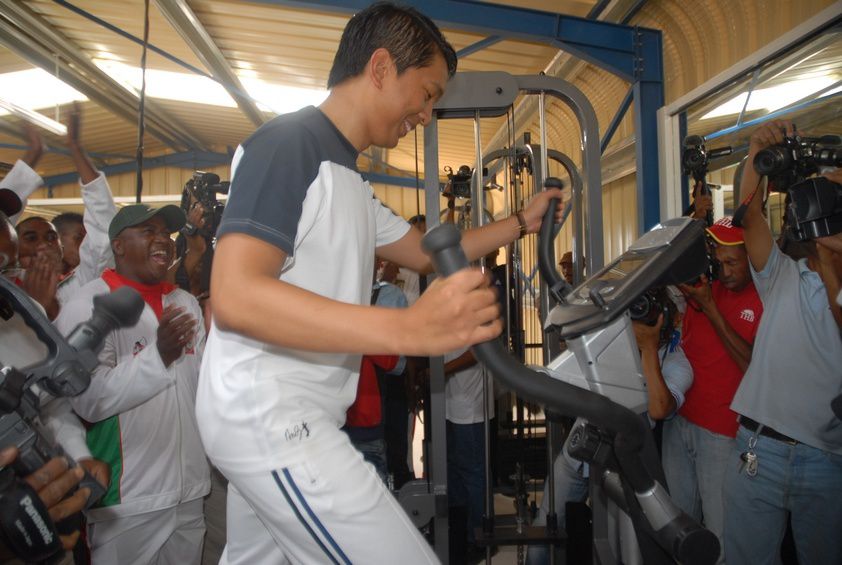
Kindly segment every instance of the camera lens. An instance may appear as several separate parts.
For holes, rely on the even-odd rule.
[[[756,172],[761,175],[768,176],[773,176],[789,169],[792,165],[792,155],[785,147],[779,146],[772,146],[758,152],[753,162]]]
[[[648,293],[641,296],[630,305],[629,310],[631,319],[636,321],[647,320],[650,316],[653,304]]]
[[[703,166],[704,166],[706,157],[704,152],[701,149],[693,147],[695,148],[685,148],[683,155],[683,162],[684,168],[688,171],[693,171]]]

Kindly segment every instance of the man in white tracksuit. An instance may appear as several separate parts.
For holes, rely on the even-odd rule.
[[[112,332],[107,338],[89,388],[71,401],[75,412],[92,424],[86,437],[93,455],[111,465],[111,484],[100,505],[87,513],[93,564],[200,563],[204,526],[202,498],[210,491],[209,470],[196,426],[194,405],[204,333],[199,305],[193,296],[163,281],[175,249],[169,234],[184,226],[184,214],[177,206],[166,206],[156,210],[141,204],[121,208],[108,228],[117,269],[104,271],[102,277],[83,286],[72,300],[63,306],[55,325],[65,334],[91,314],[93,297],[110,292],[121,286],[131,286],[140,293],[147,305],[137,325]]]

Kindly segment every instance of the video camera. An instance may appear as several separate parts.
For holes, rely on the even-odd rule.
[[[708,172],[710,161],[728,155],[732,153],[732,148],[728,146],[710,150],[706,150],[706,139],[702,136],[692,135],[686,137],[684,141],[684,149],[682,155],[682,172],[686,175],[692,175],[697,182],[703,182]]]
[[[97,356],[106,335],[117,328],[136,324],[145,305],[139,294],[129,287],[123,287],[108,295],[96,297],[91,318],[77,326],[65,340],[26,294],[4,278],[0,278],[0,315],[8,322],[17,314],[47,348],[47,358],[21,369],[0,364],[0,448],[16,446],[20,454],[12,465],[0,469],[0,539],[19,557],[28,562],[45,560],[62,550],[57,528],[37,494],[22,478],[39,469],[52,458],[64,455],[64,451],[45,437],[40,428],[40,390],[58,397],[75,396],[85,391],[90,383],[90,375],[99,363]],[[87,508],[96,503],[106,491],[87,471],[79,486],[90,488]]]
[[[835,235],[842,232],[842,186],[824,177],[813,177],[791,186],[787,191],[790,201],[786,212],[788,229],[791,237],[797,241],[810,240],[819,237]]]
[[[820,172],[820,167],[842,167],[842,140],[839,136],[805,137],[796,134],[784,138],[783,143],[765,148],[756,154],[753,164],[758,174],[769,177],[769,191],[787,192],[787,207],[785,213],[786,229],[790,238],[797,242],[842,233],[842,186],[823,177],[812,177]]]
[[[661,343],[668,341],[673,334],[677,308],[667,287],[660,286],[649,289],[629,306],[629,314],[632,321],[641,322],[651,327],[656,326],[659,318],[662,314],[664,318],[660,331],[660,337]]]
[[[181,208],[188,215],[190,211],[191,200],[199,202],[205,210],[205,224],[201,231],[201,235],[208,239],[215,237],[224,209],[224,203],[217,201],[217,194],[228,194],[231,182],[225,181],[220,182],[220,177],[215,173],[196,171],[190,180],[185,184],[182,195]]]
[[[768,147],[758,152],[753,161],[753,166],[759,175],[768,177],[770,191],[785,192],[792,186],[818,173],[821,166],[842,167],[842,152],[839,147],[842,143],[840,136],[830,135],[819,137],[803,137],[796,134],[784,138],[783,143]]]
[[[440,190],[445,196],[450,195],[458,198],[471,199],[471,181],[474,170],[467,165],[461,165],[455,174],[450,166],[445,166],[444,170],[447,175],[448,182],[441,186]],[[488,182],[488,185],[483,187],[483,191],[496,190],[502,191],[503,187],[496,183],[495,179],[491,178]],[[484,180],[488,173],[488,168],[484,167],[482,170]]]
[[[731,154],[732,150],[730,146],[715,149],[707,151],[705,144],[707,140],[702,136],[693,135],[685,137],[684,148],[682,155],[682,171],[684,175],[692,175],[699,193],[694,193],[694,198],[703,195],[707,196],[711,195],[710,189],[716,187],[705,182],[711,160]],[[705,220],[708,226],[713,224],[713,211],[708,209]],[[695,210],[696,203],[694,201],[684,215],[691,215]]]
[[[471,180],[473,172],[469,165],[461,165],[455,173],[451,166],[445,166],[444,170],[447,176],[448,182],[440,188],[444,194],[450,194],[458,198],[470,199],[471,195]]]

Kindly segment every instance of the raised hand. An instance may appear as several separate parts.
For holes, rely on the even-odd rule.
[[[785,136],[793,136],[795,133],[795,126],[788,120],[775,120],[766,123],[753,132],[750,139],[750,143],[749,154],[755,154],[759,151],[773,145],[782,144]]]
[[[42,156],[44,147],[42,138],[39,132],[33,125],[26,123],[24,126],[24,132],[27,142],[27,150],[22,157],[22,161],[26,163],[31,168],[35,167]]]
[[[81,107],[78,102],[74,102],[71,106],[66,127],[67,127],[67,134],[66,141],[69,148],[80,146],[81,118]]]
[[[551,199],[559,199],[560,203],[563,199],[563,193],[561,189],[557,188],[553,188],[543,191],[533,196],[525,207],[522,212],[527,225],[527,233],[537,233],[540,229],[544,215]],[[563,206],[559,204],[556,209],[555,214],[555,222],[560,222],[563,216]]]

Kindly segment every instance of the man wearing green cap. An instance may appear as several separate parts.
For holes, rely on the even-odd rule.
[[[88,390],[71,400],[74,410],[91,424],[86,439],[93,455],[112,466],[111,486],[98,507],[87,512],[91,553],[93,563],[199,563],[205,529],[201,499],[209,492],[209,471],[197,430],[194,412],[195,395],[204,336],[200,307],[193,296],[164,281],[175,252],[170,234],[184,226],[185,216],[179,208],[171,205],[156,210],[140,203],[120,209],[108,229],[116,267],[80,289],[78,296],[64,306],[55,324],[66,334],[91,314],[93,297],[126,285],[138,290],[147,305],[137,325],[110,333],[106,340]]]

